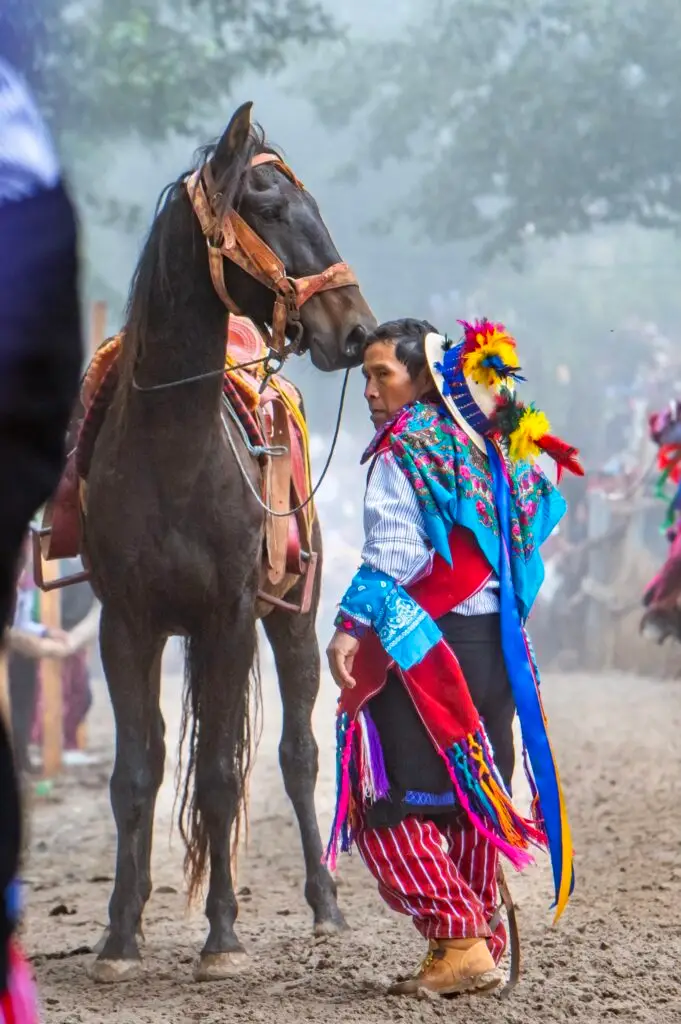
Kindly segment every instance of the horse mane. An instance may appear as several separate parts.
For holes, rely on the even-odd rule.
[[[181,298],[171,278],[170,264],[173,253],[177,253],[179,239],[190,240],[194,268],[207,275],[208,267],[202,235],[187,195],[185,182],[188,176],[197,171],[202,171],[215,155],[219,139],[196,150],[192,167],[163,189],[156,204],[153,221],[134,271],[126,305],[122,349],[119,364],[119,412],[124,416],[137,362],[144,349],[145,339],[153,328],[153,316],[161,302],[169,314]],[[238,207],[246,185],[246,175],[252,158],[265,152],[282,158],[282,152],[269,143],[262,127],[254,121],[250,128],[248,140],[237,162],[214,173],[216,188],[222,199],[214,211],[220,219],[229,209]],[[187,251],[187,273],[191,274],[192,261]]]

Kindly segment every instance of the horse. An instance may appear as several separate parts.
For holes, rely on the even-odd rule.
[[[91,455],[82,539],[93,588],[102,605],[99,645],[116,723],[115,761],[109,788],[118,842],[109,924],[90,974],[97,982],[128,980],[140,968],[139,936],[144,907],[151,893],[150,861],[155,803],[164,772],[165,729],[160,707],[161,657],[168,636],[186,638],[182,738],[188,748],[179,815],[190,899],[199,892],[205,874],[209,875],[205,912],[210,927],[194,973],[197,980],[221,980],[240,970],[248,958],[234,928],[238,910],[231,866],[251,759],[251,687],[257,680],[256,607],[263,545],[264,511],[258,498],[260,470],[235,425],[222,420],[226,325],[230,310],[272,328],[272,342],[311,355],[313,365],[326,372],[358,365],[363,341],[376,322],[352,273],[341,260],[315,201],[251,119],[251,103],[238,108],[218,142],[201,151],[193,179],[184,174],[163,192],[131,283],[116,387]],[[309,613],[294,615],[275,606],[262,622],[274,655],[283,709],[280,761],[286,790],[297,816],[305,861],[305,893],[318,935],[344,928],[333,879],[321,863],[322,849],[314,802],[319,753],[310,722],[321,676],[315,628],[320,573]],[[249,236],[249,260],[234,243],[234,223]],[[321,535],[315,521],[312,547],[321,554]]]

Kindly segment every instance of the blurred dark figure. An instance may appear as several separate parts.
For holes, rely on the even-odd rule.
[[[77,279],[77,231],[73,208],[62,184],[54,148],[25,83],[12,64],[6,32],[0,35],[0,481],[0,628],[4,634],[11,618],[18,564],[23,539],[31,517],[55,489],[63,466],[65,436],[71,407],[76,396],[82,357]],[[20,852],[20,808],[18,787],[6,724],[0,718],[0,1020],[26,1024],[38,1019],[30,973],[13,936],[18,910],[17,874]]]

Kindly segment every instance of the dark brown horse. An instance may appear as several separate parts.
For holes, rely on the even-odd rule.
[[[224,978],[246,957],[234,929],[237,912],[231,865],[235,823],[243,799],[250,754],[249,683],[256,658],[256,603],[263,538],[263,512],[245,483],[226,438],[220,414],[227,314],[211,280],[206,244],[182,176],[167,192],[159,207],[131,287],[118,387],[95,446],[88,482],[85,542],[94,587],[102,602],[101,653],[116,720],[116,754],[110,794],[119,838],[109,929],[92,973],[97,981],[116,981],[130,976],[139,966],[138,932],[151,888],[150,863],[154,807],[165,764],[164,724],[159,705],[161,655],[169,635],[187,637],[185,711],[190,740],[181,815],[190,893],[195,892],[209,869],[206,911],[210,929],[197,970],[198,979]],[[278,164],[253,160],[269,150],[260,131],[251,126],[249,103],[237,111],[218,144],[204,153],[201,163],[221,214],[234,208],[283,263],[290,278],[319,274],[340,260],[313,198]],[[274,652],[283,706],[280,760],[286,788],[298,818],[306,868],[305,893],[319,933],[343,927],[332,879],[320,863],[322,850],[314,803],[318,753],[310,722],[319,684],[319,654],[315,632],[316,594],[311,614],[295,616],[275,608],[263,623]],[[358,363],[362,340],[375,321],[357,286],[343,286],[314,295],[300,310],[302,350],[309,350],[316,367],[329,371]],[[273,293],[227,259],[222,262],[227,292],[244,313],[260,324],[272,323]],[[256,489],[259,485],[259,470],[235,429],[231,437]],[[182,380],[184,385],[150,392],[158,384]]]

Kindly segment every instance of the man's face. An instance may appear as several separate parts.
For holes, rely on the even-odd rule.
[[[406,366],[396,357],[394,344],[389,341],[380,341],[372,344],[365,350],[363,361],[363,374],[366,381],[364,395],[369,407],[371,420],[375,428],[380,428],[397,412],[405,405],[418,399],[424,390],[424,383],[420,375],[416,380],[412,380]]]

